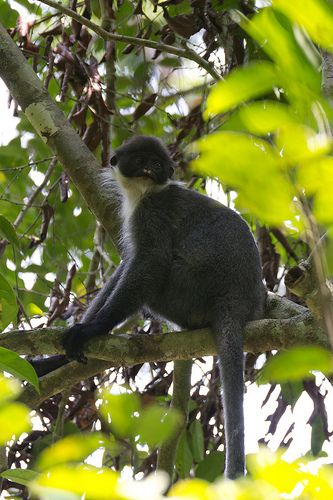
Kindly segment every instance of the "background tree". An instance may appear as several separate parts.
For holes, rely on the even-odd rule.
[[[247,328],[246,382],[253,383],[258,378],[260,352],[270,359],[271,350],[311,343],[327,347],[332,337],[331,290],[326,278],[331,259],[330,243],[324,252],[319,237],[330,228],[333,214],[331,206],[332,165],[330,129],[331,107],[321,92],[320,55],[315,44],[330,52],[333,45],[333,11],[326,1],[293,2],[275,1],[273,7],[258,9],[252,1],[206,1],[122,2],[98,1],[71,2],[69,7],[47,0],[35,4],[19,1],[34,18],[21,17],[10,4],[0,3],[0,17],[7,31],[0,30],[0,74],[10,90],[15,112],[19,117],[18,136],[0,150],[2,191],[0,227],[3,264],[1,282],[2,326],[11,330],[2,336],[1,345],[26,355],[61,353],[59,341],[64,320],[77,321],[83,308],[119,263],[117,248],[118,220],[113,200],[99,173],[107,167],[111,150],[133,133],[155,134],[165,141],[178,165],[177,178],[203,193],[212,186],[203,174],[220,178],[227,203],[236,205],[258,236],[266,285],[271,292],[283,291],[281,283],[289,268],[305,258],[306,263],[288,272],[287,284],[299,298],[287,293],[292,302],[271,298],[267,314],[269,318]],[[94,405],[100,388],[114,383],[127,384],[140,395],[141,403],[125,397],[117,401],[129,417],[156,399],[168,401],[172,375],[167,361],[214,353],[208,332],[190,332],[161,338],[156,334],[164,332],[162,324],[138,319],[123,326],[120,332],[132,332],[131,338],[119,336],[95,342],[88,347],[89,365],[72,364],[40,379],[41,396],[28,386],[21,399],[37,410],[44,427],[10,448],[9,466],[29,462],[32,469],[40,448],[61,435],[74,433],[73,421],[81,431],[108,427]],[[275,382],[268,390],[262,405],[277,403],[264,441],[269,442],[287,408],[295,405],[305,390],[313,401],[311,453],[317,457],[331,434],[325,407],[326,379],[308,375],[310,370],[330,371],[331,356],[317,348],[294,351],[267,366],[265,377]],[[223,458],[217,370],[202,359],[198,365],[205,372],[192,389],[188,427],[182,434],[177,457],[177,477],[187,477],[191,469],[199,477],[212,480],[221,473]],[[131,446],[105,447],[104,463],[119,471],[134,461],[134,473],[145,475],[155,468],[157,441],[151,441],[143,451],[132,445],[138,429],[130,426],[126,429],[113,428],[113,434]],[[325,53],[325,92],[330,95],[330,55]],[[279,445],[288,446],[292,440],[293,421]],[[189,169],[189,163],[199,148],[201,156]],[[115,398],[106,408],[107,413],[117,406]],[[86,455],[97,447],[96,440],[86,450]],[[149,429],[156,417],[144,425]],[[72,130],[59,109],[67,116]],[[230,77],[215,85],[232,71]]]

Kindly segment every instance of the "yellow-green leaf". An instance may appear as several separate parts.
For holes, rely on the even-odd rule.
[[[299,99],[308,99],[310,89],[316,95],[320,95],[321,78],[319,72],[309,60],[296,41],[292,28],[287,26],[287,19],[282,26],[272,9],[266,8],[256,15],[250,20],[244,17],[242,18],[241,25],[244,30],[259,43],[261,47],[276,63],[278,77],[284,87],[292,98]]]
[[[262,95],[270,91],[278,82],[275,66],[271,62],[258,61],[250,64],[250,65],[233,70],[225,80],[219,82],[214,86],[207,99],[207,109],[205,115],[207,119],[210,115],[225,112],[231,109],[245,101]]]
[[[312,162],[308,162],[300,166],[297,171],[297,182],[300,189],[305,189],[306,194],[314,196],[313,209],[313,213],[318,221],[323,224],[332,224],[333,220],[333,206],[332,202],[333,196],[333,157],[322,157],[324,158],[319,158]]]
[[[156,446],[162,443],[172,435],[181,424],[182,418],[179,412],[173,409],[167,409],[157,405],[151,405],[141,410],[139,417],[135,421],[135,428],[134,430],[135,434],[140,436],[140,442],[146,443],[150,446]]]
[[[53,444],[40,453],[36,466],[39,470],[43,470],[49,468],[65,463],[70,463],[83,461],[86,458],[93,452],[104,445],[105,439],[101,433],[94,433],[90,434],[80,434],[70,435]]]
[[[254,134],[263,135],[273,132],[284,127],[288,124],[298,124],[299,120],[290,106],[280,103],[272,101],[258,101],[260,102],[252,103],[243,107],[237,112],[239,118],[245,126],[248,131]]]
[[[289,164],[295,164],[317,158],[329,152],[332,146],[332,140],[325,133],[317,133],[309,127],[294,123],[294,124],[287,123],[281,128],[280,128],[276,138],[276,142],[278,149],[282,151],[284,157]]]
[[[21,390],[20,384],[15,379],[11,378],[7,378],[0,374],[0,404],[4,403],[17,397]]]
[[[105,390],[103,393],[103,401],[100,410],[105,419],[108,421],[110,420],[112,432],[114,432],[117,437],[126,437],[132,435],[133,423],[133,414],[138,411],[140,407],[140,401],[138,397],[135,393],[125,393],[116,395],[107,393]]]
[[[4,444],[15,436],[16,440],[23,432],[27,432],[30,430],[31,426],[28,409],[24,405],[20,403],[11,403],[0,407],[0,444]]]
[[[238,206],[245,208],[265,222],[271,224],[278,224],[293,217],[292,210],[292,188],[284,172],[284,165],[282,159],[274,148],[264,140],[245,134],[233,132],[219,132],[197,141],[200,157],[192,163],[192,169],[212,177],[217,177],[224,183],[238,192]],[[273,191],[279,194],[273,197]]]
[[[330,352],[318,346],[305,346],[301,347],[295,347],[287,351],[281,352],[269,359],[263,368],[259,380],[261,383],[274,382],[283,382],[287,381],[300,380],[304,378],[309,377],[310,371],[315,370],[327,374],[332,373],[333,369],[333,360]]]
[[[332,4],[325,0],[273,0],[273,6],[282,12],[287,16],[295,23],[299,25],[305,29],[313,40],[315,42],[329,50],[333,50],[333,11]]]
[[[31,490],[38,496],[43,496],[43,491],[47,491],[52,489],[71,492],[77,495],[85,495],[85,497],[97,500],[123,500],[124,496],[120,493],[120,489],[118,484],[119,478],[119,474],[109,469],[100,469],[87,465],[76,466],[64,465],[62,466],[57,466],[40,475],[30,486]]]

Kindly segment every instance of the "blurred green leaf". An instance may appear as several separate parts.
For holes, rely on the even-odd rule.
[[[14,352],[5,348],[0,347],[0,370],[10,373],[20,380],[25,380],[32,384],[39,393],[39,383],[37,375],[34,369],[31,364]]]
[[[295,487],[299,482],[306,479],[307,473],[303,474],[301,471],[298,463],[290,464],[281,459],[282,452],[280,451],[273,453],[266,449],[262,449],[259,453],[247,455],[247,468],[254,479],[262,480],[276,488],[279,492],[284,493],[291,494]]]
[[[332,224],[333,220],[333,208],[332,204],[333,190],[333,157],[323,157],[317,159],[314,161],[305,163],[298,168],[297,173],[297,183],[300,189],[305,189],[307,195],[314,195],[313,208],[313,212],[316,218],[320,223],[327,224]]]
[[[300,380],[309,376],[309,372],[313,370],[320,371],[325,374],[332,373],[333,365],[332,355],[329,351],[317,346],[306,346],[302,347],[296,347],[289,350],[281,352],[269,359],[262,369],[259,380],[260,383],[275,382],[283,382],[287,381]]]
[[[282,18],[284,23],[272,9],[266,8],[256,15],[250,20],[244,17],[240,22],[242,28],[259,43],[261,47],[272,59],[276,64],[277,73],[279,80],[288,93],[288,97],[297,102],[304,99],[309,101],[316,95],[319,99],[321,86],[321,77],[318,69],[314,66],[316,58],[316,53],[311,54],[312,60],[310,63],[309,57],[310,48],[306,56],[296,40],[292,26],[288,22],[286,18]]]
[[[196,477],[204,479],[212,483],[217,477],[219,477],[224,469],[225,459],[225,453],[218,451],[211,451],[198,465],[195,472]]]
[[[263,135],[273,132],[284,127],[289,124],[292,125],[299,124],[300,120],[297,117],[292,107],[286,104],[272,101],[261,101],[241,107],[235,114],[241,121],[248,131],[254,134]]]
[[[16,319],[17,312],[17,308],[16,297],[12,288],[4,276],[0,273],[0,329],[3,330],[13,321]]]
[[[20,244],[15,230],[10,221],[7,219],[2,215],[0,215],[0,237],[2,237],[6,239],[14,246],[19,249],[20,249]]]
[[[180,413],[173,409],[169,409],[156,405],[151,405],[140,411],[140,415],[135,421],[135,425],[134,434],[140,436],[139,441],[142,443],[146,443],[152,447],[159,445],[172,436],[178,426],[181,425],[182,419]]]
[[[190,471],[193,463],[193,457],[189,443],[188,433],[185,429],[181,434],[178,444],[177,449],[175,465],[176,463],[176,469],[180,478],[188,477]]]
[[[276,139],[276,144],[279,150],[283,151],[283,157],[291,164],[295,164],[317,158],[329,152],[332,146],[332,139],[323,133],[318,134],[310,128],[303,125],[294,123],[295,124],[285,124],[278,132]]]
[[[29,413],[28,409],[23,404],[19,403],[11,403],[4,405],[0,406],[0,444],[4,444],[15,436],[16,440],[24,432],[28,432],[31,428]]]
[[[291,187],[283,172],[284,168],[283,161],[274,148],[265,141],[248,135],[234,132],[217,132],[196,142],[201,156],[191,164],[194,170],[213,177],[217,177],[224,183],[238,191],[238,205],[256,215],[266,222],[272,224],[279,224],[285,220],[292,218],[292,194]],[[272,190],[279,195],[272,197]],[[266,210],[269,205],[270,209]]]
[[[204,456],[204,435],[202,425],[200,421],[196,419],[192,423],[189,428],[190,440],[190,444],[193,457],[194,461],[197,463],[203,460]]]
[[[35,471],[27,469],[8,469],[0,474],[0,476],[14,482],[22,485],[27,486],[34,480],[38,477],[38,473]]]
[[[281,392],[283,397],[285,401],[293,407],[296,403],[304,390],[304,387],[301,381],[297,381],[293,382],[289,382],[283,383],[281,385]]]
[[[108,422],[111,418],[111,428],[116,436],[121,438],[131,436],[134,423],[134,419],[133,417],[134,413],[139,411],[140,407],[140,401],[138,396],[134,393],[125,393],[116,395],[107,393],[107,391],[104,391],[102,396],[103,400],[102,404],[100,408],[101,413]]]
[[[1,0],[0,1],[0,18],[3,25],[7,28],[13,28],[16,26],[16,22],[19,15],[19,13],[10,6],[7,1]]]
[[[66,463],[81,462],[97,449],[104,447],[106,439],[101,433],[95,432],[97,433],[86,434],[77,434],[68,436],[58,441],[47,448],[41,453],[37,460],[36,467],[40,470],[44,470],[62,464]]]
[[[315,42],[329,50],[333,50],[333,13],[332,4],[325,0],[294,0],[291,2],[287,0],[273,0],[273,7],[281,11],[295,23],[304,28],[313,40]]]
[[[215,114],[225,112],[231,109],[245,101],[262,95],[270,91],[278,82],[278,78],[275,67],[271,62],[258,61],[250,63],[250,65],[238,68],[232,71],[225,80],[219,82],[214,86],[209,95],[207,101],[207,109],[204,116],[208,118],[211,114]]]
[[[20,385],[16,379],[10,378],[4,377],[4,376],[0,374],[0,405],[18,396],[21,391],[21,389]]]
[[[311,422],[311,451],[314,456],[318,456],[322,450],[323,443],[326,439],[324,428],[323,417],[318,413]]]
[[[66,491],[74,493],[80,498],[84,495],[88,498],[96,500],[102,499],[109,500],[124,500],[119,483],[119,475],[114,470],[97,468],[87,465],[81,466],[59,465],[39,475],[36,480],[30,484],[31,491],[39,498],[48,498],[44,496],[53,488],[55,495],[58,489],[60,495],[53,498],[62,498],[62,491]]]

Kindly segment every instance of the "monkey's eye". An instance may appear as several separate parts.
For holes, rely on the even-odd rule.
[[[162,166],[160,161],[156,160],[152,162],[152,167],[156,168],[157,169],[161,168],[161,166]]]
[[[117,164],[118,160],[116,155],[115,154],[112,158],[111,156],[110,163],[113,167],[114,166]]]
[[[136,157],[135,159],[135,163],[137,167],[141,167],[143,164],[143,158],[141,157]]]

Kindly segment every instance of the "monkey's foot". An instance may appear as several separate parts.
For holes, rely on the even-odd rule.
[[[66,357],[70,360],[75,360],[81,363],[86,364],[88,360],[86,356],[84,355],[83,350],[84,345],[87,340],[87,325],[77,323],[66,331],[63,339],[62,344],[65,349],[66,353]]]

